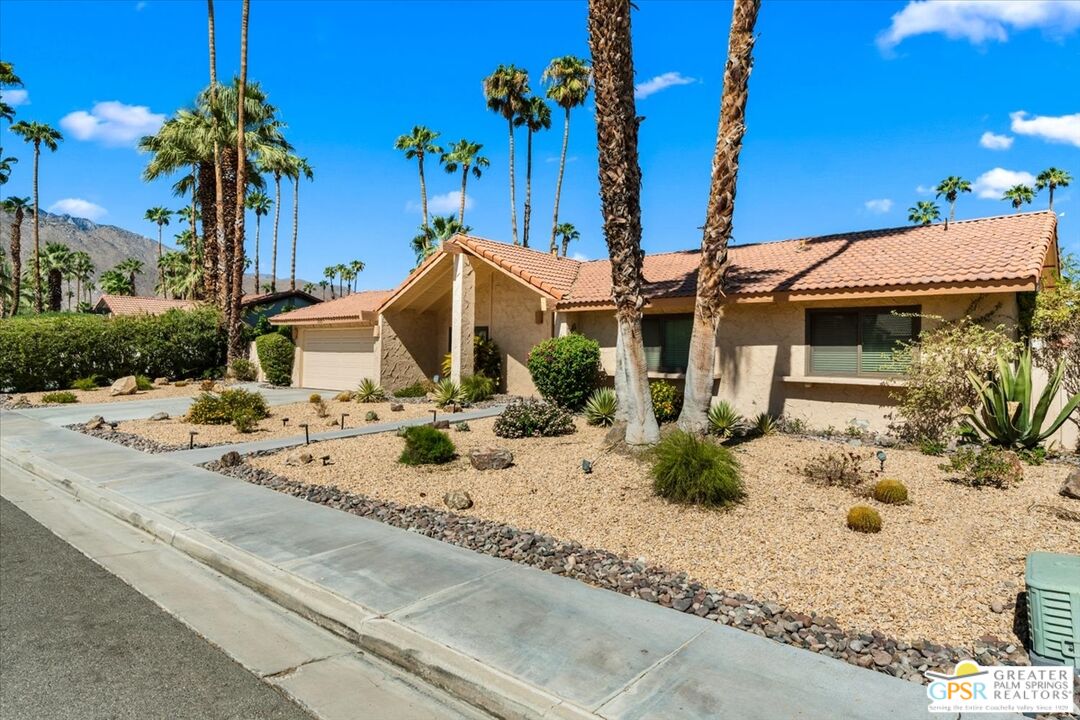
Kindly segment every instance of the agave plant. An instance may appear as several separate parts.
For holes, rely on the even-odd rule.
[[[450,378],[444,378],[438,384],[434,392],[434,400],[439,407],[460,403],[464,398],[461,388],[458,384],[453,382]]]
[[[495,388],[495,381],[481,373],[463,377],[461,383],[461,390],[462,394],[467,401],[471,403],[480,402],[488,399],[494,394]]]
[[[587,422],[591,425],[610,426],[614,423],[618,402],[616,394],[612,388],[602,387],[596,389],[587,400],[583,409]]]
[[[1076,409],[1080,402],[1080,392],[1068,399],[1060,413],[1049,425],[1045,424],[1048,411],[1061,386],[1065,365],[1063,360],[1051,376],[1037,401],[1033,405],[1032,361],[1030,351],[1026,349],[1014,366],[999,354],[997,376],[986,382],[969,370],[968,377],[977,391],[981,404],[978,412],[966,407],[964,413],[973,425],[994,444],[1010,448],[1031,449],[1055,432]]]
[[[742,428],[744,424],[744,417],[738,413],[728,401],[722,400],[709,408],[708,419],[710,430],[721,437],[725,437],[737,434]]]
[[[364,378],[360,383],[357,390],[354,394],[356,401],[362,403],[370,403],[379,402],[385,399],[386,395],[382,387],[369,378]]]
[[[771,435],[777,431],[777,420],[767,412],[762,412],[756,416],[753,422],[754,431],[763,436]]]

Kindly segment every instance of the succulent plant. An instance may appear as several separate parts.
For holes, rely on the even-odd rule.
[[[586,420],[590,425],[609,426],[613,424],[618,405],[617,396],[612,388],[602,387],[595,390],[585,403],[584,412]]]
[[[909,495],[907,487],[900,480],[890,479],[882,479],[875,484],[871,494],[874,499],[885,504],[901,504],[907,502]]]
[[[853,506],[848,512],[847,517],[847,526],[852,530],[863,533],[875,533],[880,532],[882,525],[882,521],[878,512],[870,507],[862,505]]]
[[[722,437],[728,437],[739,433],[745,423],[742,415],[735,411],[734,407],[727,400],[721,400],[709,408],[708,419],[710,431]]]

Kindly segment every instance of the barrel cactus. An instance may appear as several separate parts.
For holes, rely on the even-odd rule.
[[[862,505],[853,506],[848,512],[847,517],[847,525],[851,530],[864,533],[876,533],[880,531],[882,526],[882,521],[878,512],[870,507]]]
[[[901,504],[907,502],[909,494],[908,490],[904,484],[898,480],[892,479],[881,479],[874,487],[872,491],[872,497],[879,502],[887,504]]]

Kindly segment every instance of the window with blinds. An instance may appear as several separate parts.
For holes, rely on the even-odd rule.
[[[808,375],[890,375],[904,372],[910,363],[910,351],[907,346],[919,333],[919,307],[822,310],[807,310]]]
[[[648,372],[684,373],[687,367],[692,327],[692,315],[669,315],[667,316],[647,316],[642,319],[642,329]]]

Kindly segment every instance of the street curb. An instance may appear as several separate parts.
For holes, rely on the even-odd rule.
[[[500,718],[536,720],[596,720],[600,716],[536,686],[527,683],[431,639],[388,618],[202,532],[137,504],[71,471],[18,448],[5,453],[13,464],[41,479],[55,485],[79,499],[155,537],[201,563],[229,577],[283,607],[407,671],[459,699]]]

